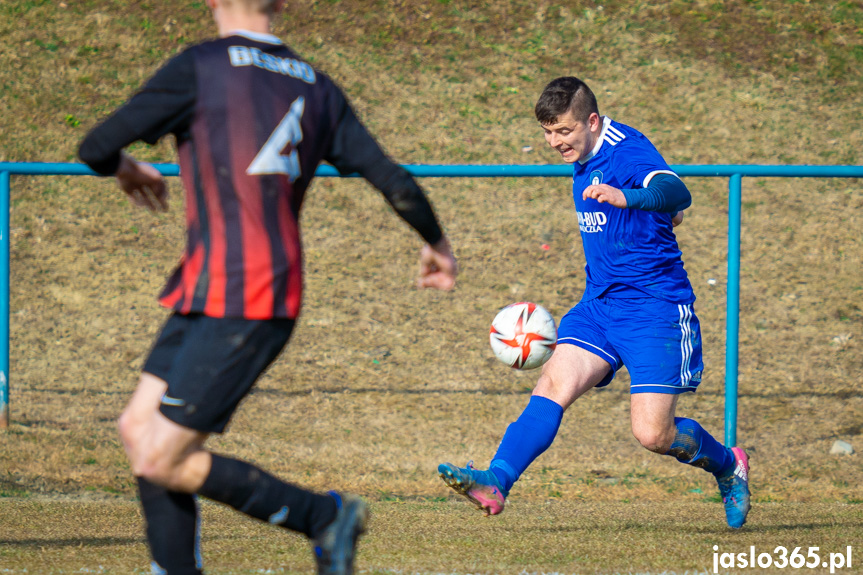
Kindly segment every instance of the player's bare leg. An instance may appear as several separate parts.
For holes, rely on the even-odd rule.
[[[331,492],[325,495],[310,492],[284,482],[249,463],[213,454],[201,447],[208,435],[182,426],[168,419],[156,409],[150,416],[141,432],[134,437],[130,435],[127,440],[133,472],[144,480],[173,492],[199,494],[230,506],[252,517],[305,534],[312,540],[319,573],[351,573],[357,538],[365,531],[369,512],[366,504],[358,497]]]
[[[644,393],[639,393],[631,395],[631,417],[632,433],[642,446],[655,453],[664,454],[668,452],[674,440],[676,433],[674,418],[678,395],[674,394]]]
[[[644,447],[654,452],[673,456],[683,463],[707,470],[715,476],[725,505],[727,523],[733,528],[740,528],[745,523],[750,507],[748,481],[749,464],[747,454],[740,448],[725,448],[694,420],[674,417],[678,396],[652,393],[632,394],[632,429],[635,436]]]
[[[128,457],[132,459],[132,455],[129,450],[132,445],[137,444],[140,437],[145,431],[147,423],[153,412],[157,411],[163,394],[167,389],[167,384],[161,379],[149,373],[143,373],[133,394],[118,421],[118,425],[122,441]]]
[[[196,493],[203,483],[209,473],[211,465],[211,454],[201,447],[209,435],[179,425],[168,419],[157,409],[151,413],[143,431],[130,446],[132,471],[137,476],[144,477],[172,491],[188,493]]]
[[[543,366],[543,370],[529,403],[517,421],[509,426],[488,471],[473,469],[472,462],[463,468],[447,463],[439,465],[438,472],[445,483],[474,504],[487,516],[502,513],[510,488],[531,462],[550,446],[558,430],[563,412],[568,407],[578,398],[605,378],[610,369],[610,364],[597,356],[571,344],[559,344],[548,362]]]
[[[152,572],[185,575],[196,575],[201,573],[202,565],[201,560],[198,509],[195,496],[188,493],[171,491],[135,473],[142,507],[146,523],[146,532],[154,563]],[[132,461],[148,429],[148,424],[154,413],[158,413],[159,404],[167,386],[163,380],[148,373],[143,373],[137,387],[118,422],[121,438],[128,457]]]
[[[551,358],[542,368],[542,372],[532,394],[552,400],[565,410],[580,397],[599,383],[606,377],[612,367],[608,362],[594,354],[574,345],[559,342]]]
[[[144,477],[169,490],[195,494],[209,470],[209,455],[205,452],[197,453],[208,435],[181,426],[167,419],[159,410],[161,399],[167,389],[167,384],[161,379],[148,373],[143,373],[137,388],[120,418],[118,423],[123,444],[136,477]],[[175,473],[183,476],[174,477]]]

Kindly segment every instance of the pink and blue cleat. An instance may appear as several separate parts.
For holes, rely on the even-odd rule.
[[[504,510],[506,496],[509,494],[503,490],[496,476],[489,470],[478,470],[473,467],[473,463],[469,462],[465,468],[460,468],[449,463],[443,463],[438,466],[438,472],[445,483],[451,488],[468,499],[481,510],[487,516],[500,514]]]
[[[722,477],[717,477],[717,482],[725,507],[727,522],[730,527],[738,529],[744,525],[750,508],[750,493],[748,485],[749,479],[749,465],[748,456],[744,450],[733,446],[734,466],[732,472]]]

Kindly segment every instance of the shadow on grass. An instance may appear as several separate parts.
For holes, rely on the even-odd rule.
[[[144,544],[146,540],[142,537],[92,537],[88,538],[50,539],[0,539],[0,546],[5,546],[23,548],[70,547],[103,547],[137,545]]]
[[[0,547],[5,546],[12,548],[55,548],[78,547],[102,547],[144,545],[147,543],[145,536],[139,537],[80,537],[47,539],[37,538],[13,539],[0,539]],[[227,534],[208,534],[206,538],[208,542],[246,540],[249,536],[242,534],[231,535]]]

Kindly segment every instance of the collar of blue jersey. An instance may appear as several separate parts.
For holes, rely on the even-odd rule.
[[[594,147],[588,155],[577,161],[582,165],[586,163],[596,155],[599,151],[604,141],[605,134],[612,121],[609,117],[603,115],[603,126],[597,141]]]
[[[282,44],[282,41],[277,36],[270,34],[265,34],[241,29],[239,30],[233,30],[228,33],[227,36],[237,35],[246,37],[252,40],[273,44]]]

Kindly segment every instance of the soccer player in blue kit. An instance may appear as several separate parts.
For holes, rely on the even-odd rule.
[[[565,410],[590,389],[609,385],[618,369],[626,365],[631,378],[631,422],[633,435],[646,449],[708,471],[716,477],[730,527],[741,528],[749,511],[748,456],[741,448],[726,448],[693,420],[674,416],[679,395],[697,390],[703,370],[699,322],[693,310],[694,296],[672,228],[683,220],[682,210],[692,204],[689,191],[646,137],[636,130],[600,115],[595,96],[585,83],[574,77],[560,77],[547,84],[537,102],[534,114],[544,130],[547,143],[574,167],[573,193],[586,261],[586,286],[581,301],[561,318],[556,349],[544,367],[527,406],[517,420],[508,426],[488,471],[442,463],[437,469],[445,483],[479,507],[487,516],[502,513],[510,489],[533,460],[551,446]]]

